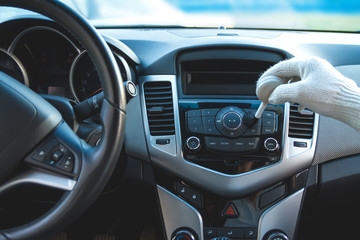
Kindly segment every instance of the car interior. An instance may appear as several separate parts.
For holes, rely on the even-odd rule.
[[[288,29],[206,28],[185,28],[177,26],[130,27],[94,26],[80,14],[60,1],[22,0],[1,0],[0,6],[25,9],[35,13],[9,17],[0,23],[0,176],[0,239],[41,239],[58,240],[74,239],[119,240],[272,240],[359,239],[357,215],[360,211],[360,135],[358,131],[335,119],[317,114],[309,109],[299,112],[297,103],[268,105],[260,119],[255,119],[255,113],[261,103],[256,94],[256,83],[262,73],[278,62],[295,57],[317,56],[330,62],[339,72],[360,84],[360,36],[358,32],[292,30]]]

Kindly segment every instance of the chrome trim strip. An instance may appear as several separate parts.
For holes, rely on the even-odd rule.
[[[43,172],[39,170],[27,170],[12,178],[5,183],[1,185],[0,190],[0,194],[1,194],[11,189],[24,184],[35,184],[54,188],[67,191],[71,191],[74,187],[77,182],[76,181],[54,173],[49,173]]]
[[[202,188],[220,195],[231,197],[242,197],[280,181],[297,173],[311,166],[315,150],[318,128],[318,116],[316,113],[314,128],[313,139],[309,140],[308,148],[299,150],[293,146],[294,139],[288,138],[290,103],[285,104],[285,120],[283,135],[282,151],[282,156],[279,162],[250,172],[236,175],[230,175],[218,172],[192,163],[185,160],[182,155],[182,148],[180,122],[179,116],[177,84],[175,75],[148,75],[139,78],[140,95],[142,103],[142,110],[147,141],[148,142],[150,157],[153,163],[170,172],[171,173],[191,182]],[[170,81],[173,91],[175,131],[174,143],[167,146],[168,150],[164,149],[159,149],[154,143],[154,137],[150,135],[145,102],[143,84],[150,81]]]
[[[198,236],[200,240],[204,240],[203,233],[203,225],[202,218],[199,212],[193,207],[162,187],[157,185],[158,196],[159,196],[161,210],[166,232],[167,240],[171,240],[171,237],[174,231],[180,228],[186,227],[192,229]]]
[[[284,199],[269,209],[264,212],[260,218],[259,222],[258,233],[258,239],[262,239],[269,231],[274,230],[279,230],[285,233],[290,240],[294,238],[295,231],[297,224],[298,219],[302,201],[304,190],[303,188],[295,193],[288,197]]]

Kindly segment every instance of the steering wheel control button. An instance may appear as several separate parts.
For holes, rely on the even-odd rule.
[[[270,152],[274,152],[278,150],[279,149],[279,145],[276,139],[274,138],[267,138],[264,142],[264,146],[266,150]]]
[[[59,169],[63,170],[67,172],[72,172],[74,167],[75,158],[73,154],[72,153],[68,153],[64,158],[59,166]]]
[[[239,215],[237,210],[235,206],[232,202],[228,202],[222,212],[222,217],[229,218],[237,218]]]
[[[56,148],[56,146],[60,143],[55,139],[51,139],[51,140],[38,149],[36,150],[34,154],[32,154],[32,159],[39,161],[43,161],[46,160],[52,150]]]
[[[232,239],[243,239],[245,234],[245,233],[244,229],[236,228],[218,228],[217,231],[217,235],[220,237],[224,237]]]
[[[56,162],[57,162],[61,159],[64,154],[64,153],[58,150],[54,152],[53,152],[51,156],[51,160],[55,161]]]
[[[186,141],[186,146],[189,150],[193,151],[196,151],[200,149],[201,145],[200,139],[198,137],[193,136],[189,137]]]
[[[175,184],[176,188],[176,193],[180,196],[184,198],[186,200],[192,205],[198,208],[201,208],[202,206],[202,194],[187,185],[184,184],[180,182],[176,182]]]
[[[278,231],[274,232],[273,232],[269,234],[268,235],[265,239],[266,240],[289,240],[289,239],[284,233],[280,232],[276,232]]]
[[[181,230],[179,231],[178,231],[174,233],[173,234],[172,240],[196,240],[195,236],[189,231],[187,230]]]

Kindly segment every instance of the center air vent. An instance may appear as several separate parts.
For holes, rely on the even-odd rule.
[[[291,137],[296,138],[311,139],[313,135],[314,121],[314,113],[306,108],[301,114],[298,110],[299,105],[298,104],[294,104],[290,106],[289,131],[289,132],[288,136]]]
[[[150,131],[150,135],[154,136],[173,135],[175,134],[174,116],[171,83],[166,81],[160,82],[146,82],[144,85],[144,90],[146,106],[147,113]]]

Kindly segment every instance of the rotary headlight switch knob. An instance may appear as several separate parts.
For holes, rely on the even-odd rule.
[[[225,136],[230,138],[234,138],[238,137],[242,135],[246,129],[246,127],[243,123],[243,118],[245,114],[245,112],[241,109],[237,107],[231,106],[224,108],[220,110],[216,116],[216,127],[221,134]]]

